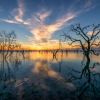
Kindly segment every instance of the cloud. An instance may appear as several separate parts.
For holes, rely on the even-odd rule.
[[[17,24],[22,24],[27,26],[25,27],[29,29],[29,30],[33,35],[36,41],[47,42],[48,39],[50,39],[53,33],[63,28],[63,26],[68,25],[70,21],[71,21],[76,17],[78,13],[69,12],[65,15],[61,17],[51,24],[49,24],[49,25],[45,23],[46,18],[48,18],[50,16],[51,12],[52,11],[46,11],[42,13],[41,11],[40,13],[38,12],[35,16],[34,14],[32,18],[28,18],[27,20],[23,20],[21,17],[23,16],[20,16],[20,19],[9,20],[7,19],[3,19],[1,20],[8,23]],[[20,14],[16,15],[19,16],[19,15]]]
[[[94,31],[96,32],[90,31],[89,32],[88,30],[87,35],[91,36],[96,34],[99,30]]]
[[[25,20],[23,19],[25,11],[24,2],[24,0],[18,0],[18,8],[16,8],[14,9],[12,15],[15,17],[11,20],[12,19],[1,19],[2,21],[13,24],[20,24],[25,25],[25,27],[29,29],[29,30],[33,35],[36,41],[47,42],[48,39],[50,39],[53,33],[61,29],[66,23],[66,26],[69,22],[70,21],[76,17],[76,14],[75,13],[71,13],[70,11],[65,15],[61,15],[63,16],[51,24],[49,24],[49,25],[45,23],[46,19],[52,14],[52,11],[49,11],[45,9],[42,9],[34,14],[33,15],[32,17]]]
[[[18,8],[16,8],[12,11],[13,19],[0,19],[2,21],[13,24],[20,24],[25,26],[25,28],[28,28],[29,32],[30,32],[34,35],[33,36],[32,38],[36,38],[33,40],[36,41],[46,42],[50,39],[51,39],[52,34],[56,32],[57,31],[61,30],[65,25],[67,26],[70,22],[71,21],[81,13],[82,13],[89,8],[89,9],[92,7],[90,7],[92,4],[91,0],[87,0],[87,3],[85,3],[84,8],[86,9],[82,9],[77,11],[72,11],[72,9],[69,9],[67,13],[66,11],[66,14],[61,16],[61,17],[52,23],[50,24],[46,24],[45,22],[47,18],[50,18],[50,15],[54,12],[50,11],[46,10],[47,9],[42,9],[39,11],[35,13],[34,13],[32,17],[25,20],[23,17],[24,17],[25,13],[24,0],[18,0]],[[75,9],[73,7],[71,8]],[[77,0],[79,1],[81,0]],[[76,5],[72,5],[74,6]]]
[[[40,50],[44,50],[57,49],[59,48],[59,40],[57,39],[52,39],[47,41],[49,42],[41,42],[37,41],[39,42],[33,40],[33,38],[28,36],[29,42],[27,45],[28,45],[32,48],[30,49]],[[70,46],[65,43],[67,42],[61,42],[62,45],[60,45],[63,49],[70,48]],[[26,45],[26,43],[23,44]]]
[[[23,20],[23,22],[19,22],[15,20],[5,19],[1,19],[0,17],[0,21],[12,24],[19,24],[28,25],[29,23],[28,22]]]
[[[43,9],[43,10],[37,13],[36,14],[37,17],[40,22],[44,22],[47,17],[51,14],[51,11],[47,11]]]
[[[13,20],[4,19],[0,19],[0,20],[4,22],[10,23],[13,24],[11,23],[15,24],[19,24],[15,21]]]
[[[27,21],[23,20],[24,12],[25,12],[24,5],[24,0],[17,0],[18,2],[18,8],[16,8],[11,12],[13,13],[11,13],[14,18],[12,20],[10,19],[0,19],[2,21],[13,24],[19,24],[28,25],[29,23]]]
[[[14,16],[14,19],[18,22],[24,23],[23,22],[23,18],[25,10],[24,7],[24,0],[17,0],[18,2],[18,8],[14,10],[17,14]]]
[[[37,40],[48,41],[46,40],[50,39],[53,33],[61,29],[64,25],[69,23],[69,21],[70,21],[76,17],[76,14],[74,13],[70,13],[72,12],[68,13],[57,20],[53,23],[49,25],[45,24],[43,21],[45,20],[47,16],[45,17],[44,18],[42,14],[42,18],[41,16],[39,17],[43,20],[41,20],[42,22],[39,22],[41,23],[34,28],[34,26],[31,30],[31,31]],[[48,13],[44,14],[44,15],[48,15]]]

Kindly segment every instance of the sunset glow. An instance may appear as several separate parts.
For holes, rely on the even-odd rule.
[[[11,30],[15,31],[16,34],[18,38],[18,42],[22,44],[24,49],[42,50],[49,49],[57,49],[59,48],[59,44],[58,41],[62,38],[61,36],[63,32],[69,32],[69,26],[77,22],[77,23],[82,23],[84,26],[86,21],[90,22],[87,24],[95,24],[98,22],[99,18],[99,13],[98,7],[99,8],[98,2],[97,4],[95,0],[85,0],[81,2],[81,0],[76,1],[72,0],[73,1],[69,2],[66,0],[61,1],[61,0],[56,1],[48,0],[28,0],[30,1],[24,0],[16,0],[12,2],[11,1],[7,9],[5,1],[2,0],[0,6],[0,29],[1,31],[5,30],[8,32],[13,31]],[[65,44],[62,39],[63,49],[71,48],[72,47],[68,46],[68,43]],[[90,18],[92,14],[92,19],[90,19]],[[96,19],[95,16],[95,15],[98,16]],[[88,13],[88,16],[85,15]],[[94,11],[95,9],[96,11],[96,12]],[[91,33],[90,31],[89,34]]]

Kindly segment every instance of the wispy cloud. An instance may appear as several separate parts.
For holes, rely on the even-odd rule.
[[[0,19],[0,21],[2,21],[13,24],[19,24],[28,25],[29,23],[27,21],[23,20],[24,13],[25,11],[24,4],[24,0],[17,0],[18,2],[18,8],[16,8],[11,12],[13,13],[11,13],[14,18],[12,19]]]
[[[23,18],[25,10],[24,7],[24,0],[17,0],[18,2],[18,8],[16,9],[17,15],[14,17],[16,21],[21,22],[23,22]]]
[[[38,21],[43,22],[44,22],[47,17],[50,16],[51,12],[52,11],[47,11],[43,9],[43,10],[37,13],[36,12],[36,16],[33,17],[36,17],[37,15],[38,20]]]
[[[47,25],[44,23],[43,22],[46,18],[46,17],[43,19],[41,23],[43,23],[38,25],[34,28],[34,26],[31,30],[31,31],[34,35],[37,40],[47,41],[47,40],[51,38],[51,35],[55,32],[59,30],[66,24],[66,26],[69,22],[70,21],[76,17],[76,14],[72,13],[74,14],[71,13],[69,13],[63,16],[59,19],[57,20],[53,23],[49,25]]]
[[[14,24],[19,24],[17,22],[13,20],[3,19],[0,18],[0,22],[1,21]]]
[[[73,12],[72,9],[67,12],[65,12],[67,13],[63,15],[58,18],[57,20],[50,24],[47,24],[45,23],[46,19],[50,17],[50,15],[54,12],[50,11],[46,10],[47,9],[42,9],[34,14],[33,15],[32,17],[25,20],[24,17],[23,19],[25,13],[25,9],[24,0],[18,0],[18,8],[15,8],[13,11],[13,19],[0,19],[2,21],[13,24],[20,24],[25,26],[33,35],[35,39],[34,38],[34,42],[36,39],[36,41],[47,42],[47,40],[49,40],[51,38],[52,34],[56,32],[57,31],[61,30],[63,27],[64,26],[66,25],[67,26],[70,22],[71,21],[81,13],[85,11],[88,7],[89,9],[92,7],[92,3],[91,1],[93,0],[86,0],[87,2],[86,4],[85,2],[84,9],[76,11]],[[79,1],[81,0],[77,0]]]

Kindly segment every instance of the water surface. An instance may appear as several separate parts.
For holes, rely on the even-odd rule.
[[[64,52],[63,55],[60,51],[55,57],[52,52],[23,52],[25,53],[19,52],[15,52],[11,54],[7,57],[6,58],[4,57],[5,53],[4,52],[2,53],[1,51],[0,56],[0,100],[49,100],[81,100],[79,99],[86,100],[93,100],[97,99],[99,100],[100,96],[100,56],[96,56],[92,55],[90,56],[91,60],[91,62],[88,68],[84,71],[83,72],[86,61],[82,53],[78,53],[70,52],[68,53]],[[83,74],[81,73],[84,72]]]

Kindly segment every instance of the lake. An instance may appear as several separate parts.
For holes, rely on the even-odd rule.
[[[56,56],[54,56],[52,52],[11,52],[5,59],[5,52],[0,52],[0,100],[81,100],[100,100],[100,56],[90,55],[91,63],[90,61],[89,68],[85,66],[87,62],[82,53],[72,52],[58,52]]]

